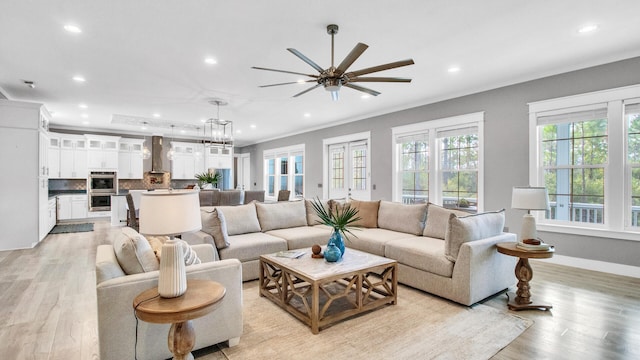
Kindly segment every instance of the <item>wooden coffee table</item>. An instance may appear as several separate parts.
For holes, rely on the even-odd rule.
[[[269,299],[293,315],[311,328],[312,333],[317,334],[321,329],[344,319],[391,304],[397,304],[397,261],[348,248],[340,262],[332,263],[311,257],[311,249],[306,249],[306,253],[300,258],[294,259],[279,257],[274,254],[260,256],[260,268],[259,287],[260,295]]]

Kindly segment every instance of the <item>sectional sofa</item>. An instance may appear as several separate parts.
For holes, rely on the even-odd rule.
[[[352,248],[397,260],[399,264],[398,282],[468,306],[509,287],[515,283],[514,273],[515,259],[498,253],[495,247],[495,243],[516,241],[516,234],[504,233],[504,210],[479,214],[472,214],[443,208],[433,204],[409,205],[385,201],[364,201],[350,200],[349,205],[359,209],[359,226],[345,242],[347,249]],[[325,245],[333,229],[318,224],[319,220],[309,200],[288,202],[268,203],[255,202],[238,206],[201,206],[201,212],[203,227],[201,231],[181,235],[190,244],[213,244],[217,252],[216,259],[238,259],[242,264],[242,276],[243,282],[259,278],[259,256],[284,250],[308,248],[315,244]],[[338,205],[330,200],[323,205],[330,208]]]

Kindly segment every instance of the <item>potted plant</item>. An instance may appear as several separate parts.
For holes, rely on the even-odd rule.
[[[350,231],[355,227],[354,223],[361,219],[358,215],[358,209],[352,208],[347,204],[340,206],[336,206],[336,208],[327,210],[318,198],[312,200],[312,205],[317,215],[320,219],[320,223],[329,226],[333,228],[333,232],[326,247],[328,248],[333,245],[337,247],[340,251],[340,257],[344,254],[345,248],[343,237],[349,239],[347,234],[355,235]],[[326,255],[327,251],[325,251],[325,259]]]
[[[196,174],[195,176],[199,183],[201,188],[205,189],[208,188],[213,188],[216,186],[219,179],[219,174],[217,173],[203,172],[204,173]]]

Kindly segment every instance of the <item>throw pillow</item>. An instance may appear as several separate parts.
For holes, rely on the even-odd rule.
[[[196,253],[192,248],[186,241],[182,240],[177,240],[179,245],[183,248],[182,249],[184,257],[185,265],[187,266],[191,265],[200,264],[201,262]]]
[[[505,209],[498,211],[475,214],[459,217],[454,214],[450,214],[445,237],[445,256],[451,261],[455,262],[457,258],[460,248],[464,243],[487,238],[501,234],[503,231],[505,220]]]
[[[146,238],[131,228],[125,227],[119,235],[114,239],[113,244],[115,255],[123,271],[128,275],[158,270],[159,268],[159,263],[149,243]]]
[[[435,238],[444,239],[450,214],[454,214],[458,216],[464,216],[469,215],[469,213],[451,209],[447,209],[432,203],[428,203],[427,212],[426,224],[424,229],[423,236]]]
[[[160,261],[161,257],[162,245],[170,238],[167,236],[146,236],[147,239],[158,261]]]
[[[307,221],[307,225],[309,226],[313,226],[317,225],[322,224],[322,220],[318,217],[312,204],[313,200],[305,200],[306,215]],[[326,201],[321,201],[322,205],[327,212],[329,209],[329,203]]]
[[[208,207],[201,207],[202,231],[212,236],[214,240],[214,243],[217,249],[222,249],[227,247],[231,244],[229,242],[226,221],[223,213],[216,208]]]
[[[361,201],[353,199],[349,203],[350,207],[358,210],[357,217],[361,218],[352,225],[357,226],[368,228],[378,228],[378,214],[380,203],[380,201]]]
[[[422,235],[424,230],[427,212],[427,204],[406,205],[404,204],[386,201],[381,201],[378,214],[378,227],[389,230],[402,232],[415,235]]]
[[[260,203],[259,202],[255,203],[258,218],[262,232],[278,229],[307,226],[307,221],[306,210],[304,201],[288,201],[286,202],[279,202],[270,204]]]
[[[228,236],[250,233],[260,232],[261,230],[259,221],[257,215],[255,202],[244,205],[232,206],[221,206],[217,207],[218,211],[223,214],[226,222]]]

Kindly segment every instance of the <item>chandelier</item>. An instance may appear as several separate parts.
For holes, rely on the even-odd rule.
[[[215,147],[222,148],[233,147],[233,121],[220,119],[220,106],[225,106],[229,103],[221,99],[213,99],[208,102],[217,107],[217,117],[206,120],[205,125],[205,135],[207,128],[209,137],[204,141],[206,147]]]

